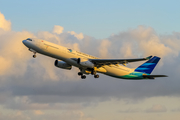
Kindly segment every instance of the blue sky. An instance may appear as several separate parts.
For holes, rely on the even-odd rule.
[[[174,31],[178,32],[180,29],[179,25],[180,17],[179,13],[180,9],[179,5],[180,3],[178,0],[150,0],[126,0],[128,1],[120,0],[116,0],[112,1],[108,0],[72,0],[50,0],[38,0],[34,1],[26,0],[17,0],[19,1],[8,0],[4,1],[0,0],[0,10],[2,14],[4,14],[7,20],[11,20],[12,26],[12,30],[17,31],[27,30],[32,32],[43,31],[41,30],[51,31],[54,25],[59,25],[64,27],[64,31],[74,31],[78,33],[82,32],[83,34],[91,36],[97,38],[107,38],[112,34],[116,34],[122,31],[125,31],[129,29],[135,29],[138,25],[142,25],[154,28],[157,33],[162,34],[169,34]]]

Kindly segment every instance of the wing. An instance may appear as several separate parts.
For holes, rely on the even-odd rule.
[[[144,78],[153,79],[155,79],[155,77],[169,77],[165,75],[143,75]]]
[[[150,57],[143,58],[129,59],[89,59],[89,61],[90,61],[95,64],[95,65],[99,67],[104,65],[108,65],[115,64],[113,65],[121,64],[125,65],[130,62],[134,62],[147,60],[151,58],[153,56],[148,56]]]

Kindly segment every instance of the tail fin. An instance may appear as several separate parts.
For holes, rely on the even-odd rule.
[[[159,62],[160,58],[156,56],[155,56],[149,60],[134,70],[137,72],[141,72],[149,74],[151,74],[151,73],[157,64]]]

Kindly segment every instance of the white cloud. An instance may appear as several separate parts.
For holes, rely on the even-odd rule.
[[[107,58],[109,55],[108,48],[111,47],[111,42],[108,40],[102,40],[99,47],[99,52],[101,57],[103,58]]]
[[[12,61],[3,57],[0,56],[0,63],[3,63],[0,68],[0,75],[6,74],[11,68],[12,66]]]
[[[133,54],[132,48],[133,48],[132,44],[127,42],[127,43],[124,44],[120,49],[121,54],[125,55],[123,57],[127,58],[130,57],[128,58],[132,57],[130,58],[134,57]]]
[[[60,42],[60,38],[55,34],[53,34],[47,31],[41,31],[39,32],[38,32],[37,36],[38,38],[50,41],[54,41],[55,40],[59,42]]]
[[[164,39],[157,35],[153,28],[149,27],[139,26],[135,29],[124,32],[118,34],[120,35],[112,36],[111,38],[114,44],[112,45],[117,46],[119,45],[122,48],[123,54],[129,54],[126,56],[131,56],[135,55],[136,56],[140,54],[144,56],[154,55],[162,57],[164,57],[170,54],[176,54],[176,51],[173,51],[169,46],[165,44]],[[119,40],[118,41],[118,42],[115,41]]]
[[[0,28],[1,28],[5,31],[10,31],[11,29],[11,22],[5,19],[4,15],[0,12]]]
[[[1,34],[0,37],[1,44],[0,51],[0,59],[1,63],[3,63],[1,68],[0,69],[1,72],[0,75],[14,75],[18,76],[19,75],[23,75],[26,70],[27,64],[24,62],[28,60],[30,56],[24,51],[28,49],[22,44],[22,40],[27,39],[25,38],[30,37],[34,36],[30,33],[26,31],[20,32],[14,32],[8,31],[8,32]]]
[[[54,25],[53,32],[54,33],[59,34],[63,33],[64,28],[62,26]]]
[[[83,33],[80,33],[78,34],[73,31],[68,31],[68,33],[71,33],[69,34],[74,35],[74,38],[75,36],[78,40],[82,40],[84,38]]]

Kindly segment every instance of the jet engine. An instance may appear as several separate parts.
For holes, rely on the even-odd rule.
[[[55,66],[63,69],[71,70],[72,66],[73,65],[70,65],[63,61],[56,60],[54,64]]]
[[[78,58],[77,63],[85,67],[90,68],[94,68],[94,64],[88,60],[86,60],[88,59],[84,60],[80,58]]]

